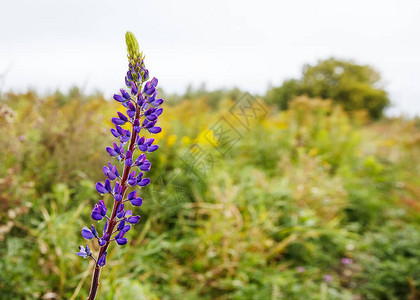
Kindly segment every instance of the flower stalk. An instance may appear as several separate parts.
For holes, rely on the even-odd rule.
[[[120,89],[120,94],[115,94],[113,98],[122,104],[126,110],[126,114],[118,111],[118,116],[111,120],[115,127],[111,129],[112,135],[120,141],[118,145],[115,141],[112,148],[107,146],[106,150],[110,156],[116,158],[123,166],[122,176],[120,176],[117,166],[110,163],[102,168],[106,178],[104,183],[98,182],[95,186],[97,191],[102,195],[111,194],[114,199],[110,218],[107,214],[108,210],[104,201],[100,200],[93,208],[91,216],[93,220],[98,221],[106,220],[101,238],[93,224],[90,229],[85,226],[82,231],[82,235],[86,240],[97,239],[100,248],[96,260],[87,244],[85,249],[82,245],[76,254],[85,258],[91,258],[95,260],[91,286],[88,299],[95,299],[98,289],[101,270],[105,266],[108,248],[112,241],[121,246],[125,245],[128,241],[125,235],[132,227],[139,222],[140,216],[134,216],[131,210],[125,209],[124,205],[141,206],[143,201],[142,197],[137,197],[137,189],[127,194],[127,190],[132,187],[137,187],[141,188],[147,186],[150,182],[150,178],[143,178],[145,172],[150,170],[151,164],[146,158],[146,153],[156,151],[159,146],[153,144],[154,138],[139,137],[142,130],[154,135],[161,132],[161,128],[154,125],[164,109],[158,107],[163,103],[163,99],[157,99],[157,92],[156,88],[158,81],[155,77],[149,81],[149,73],[144,64],[144,55],[140,53],[137,41],[132,33],[127,32],[126,40],[129,64],[129,69],[125,78],[125,82],[130,91]],[[130,130],[122,127],[128,123],[132,124]],[[139,154],[135,160],[134,154]]]

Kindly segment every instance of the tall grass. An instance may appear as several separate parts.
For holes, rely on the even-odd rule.
[[[205,96],[195,99],[185,99],[166,107],[162,134],[158,135],[161,146],[159,153],[152,157],[152,187],[144,192],[140,229],[130,237],[131,247],[120,248],[124,262],[111,258],[99,295],[101,299],[174,299],[353,299],[395,299],[419,297],[420,279],[419,225],[420,215],[420,131],[417,122],[398,119],[370,123],[360,115],[351,117],[327,101],[302,97],[294,100],[288,111],[278,112],[267,106],[268,116],[258,119],[236,144],[222,156],[204,136],[216,121],[226,114],[234,101],[228,93],[215,102]],[[116,105],[98,96],[85,97],[79,93],[57,94],[42,98],[31,92],[4,95],[0,102],[0,242],[0,299],[79,299],[87,296],[90,274],[87,261],[79,260],[75,254],[82,224],[89,222],[90,208],[97,199],[93,183],[103,177],[99,170],[108,157],[103,147],[112,140],[103,128],[107,128]],[[193,172],[183,158],[198,144],[209,156],[209,170]],[[354,259],[352,265],[344,265],[340,260],[345,257]]]

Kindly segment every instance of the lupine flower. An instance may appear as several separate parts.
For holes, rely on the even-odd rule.
[[[82,245],[80,246],[79,247],[79,252],[76,252],[77,255],[82,257],[85,258],[92,256],[92,253],[90,249],[86,243],[86,247],[85,249]]]
[[[118,167],[110,162],[102,168],[105,178],[105,182],[98,182],[94,185],[98,193],[102,195],[111,194],[112,197],[104,198],[111,201],[112,211],[108,214],[108,210],[103,199],[94,205],[91,215],[92,219],[99,222],[105,219],[102,237],[99,237],[96,227],[91,224],[91,228],[83,227],[81,236],[88,240],[96,240],[100,247],[96,260],[89,247],[80,246],[76,254],[84,258],[91,257],[96,261],[93,277],[92,284],[88,299],[95,299],[99,282],[99,273],[101,268],[105,266],[108,247],[114,240],[117,245],[126,245],[128,241],[127,234],[133,225],[137,224],[140,220],[140,215],[134,216],[131,210],[125,208],[125,204],[137,207],[142,205],[143,199],[139,197],[136,190],[126,193],[128,187],[146,187],[150,182],[150,178],[144,178],[144,172],[148,172],[151,168],[151,163],[146,157],[146,153],[155,151],[160,147],[154,143],[154,138],[145,138],[142,133],[155,134],[161,132],[162,128],[156,125],[163,110],[160,106],[164,100],[157,98],[157,87],[158,81],[155,77],[149,81],[149,72],[145,67],[143,53],[140,53],[138,44],[135,38],[131,33],[127,31],[126,40],[129,63],[125,79],[125,84],[128,90],[120,89],[119,93],[113,94],[113,99],[122,104],[123,109],[116,112],[117,116],[111,119],[114,128],[110,128],[111,135],[118,140],[105,149],[109,155],[117,159],[122,165],[122,169],[118,170]],[[122,125],[131,126],[131,129],[124,129]]]
[[[82,233],[81,233],[84,238],[88,240],[92,239],[96,236],[86,227],[85,227],[82,229]]]

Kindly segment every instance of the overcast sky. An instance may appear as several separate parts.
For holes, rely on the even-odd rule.
[[[151,74],[159,79],[161,87],[170,92],[183,92],[189,83],[197,86],[204,81],[209,89],[235,86],[252,93],[264,93],[270,84],[278,87],[285,79],[299,76],[303,65],[333,56],[371,65],[382,74],[384,84],[393,102],[392,114],[420,114],[420,0],[364,0],[342,1],[334,0],[262,1],[183,1],[92,1],[88,0],[58,1],[25,1],[16,0],[0,2],[0,75],[0,90],[24,91],[28,88],[34,88],[41,93],[58,89],[66,90],[74,84],[89,92],[98,89],[108,98],[122,85],[127,65],[126,60],[124,36],[126,30],[133,31],[146,55],[146,64]]]

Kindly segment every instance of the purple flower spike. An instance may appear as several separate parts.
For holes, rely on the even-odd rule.
[[[106,258],[107,252],[104,252],[104,253],[99,259],[97,263],[98,265],[102,267],[105,266],[106,262]]]
[[[92,239],[96,236],[86,227],[83,228],[81,233],[84,238],[88,240]]]
[[[131,228],[131,226],[139,222],[141,216],[133,216],[132,211],[124,209],[124,203],[129,201],[132,206],[142,206],[143,200],[134,188],[147,186],[150,182],[150,178],[143,178],[143,173],[151,170],[151,164],[146,154],[157,150],[160,146],[153,144],[155,139],[138,136],[143,128],[152,134],[161,133],[161,128],[156,126],[159,117],[163,111],[160,107],[165,100],[159,98],[157,89],[158,81],[155,77],[148,81],[149,72],[144,63],[144,55],[139,50],[138,42],[131,33],[127,31],[126,38],[128,54],[129,68],[124,78],[127,91],[121,88],[119,93],[113,95],[113,99],[121,104],[123,108],[117,110],[117,116],[111,119],[115,127],[110,128],[111,135],[118,140],[105,149],[109,155],[117,159],[120,164],[114,165],[110,162],[102,167],[105,179],[95,184],[96,190],[102,195],[111,194],[114,199],[112,212],[107,216],[107,207],[102,199],[94,205],[91,214],[92,220],[99,221],[105,219],[101,238],[95,226],[83,227],[81,233],[84,239],[90,240],[96,238],[100,247],[99,255],[95,258],[88,246],[80,246],[77,255],[86,258],[91,257],[95,262],[89,299],[95,299],[99,282],[99,274],[101,267],[105,266],[107,253],[111,241],[115,241],[119,245],[125,245],[129,242],[124,236]],[[131,185],[132,191],[128,191]],[[139,153],[135,153],[137,149]]]

